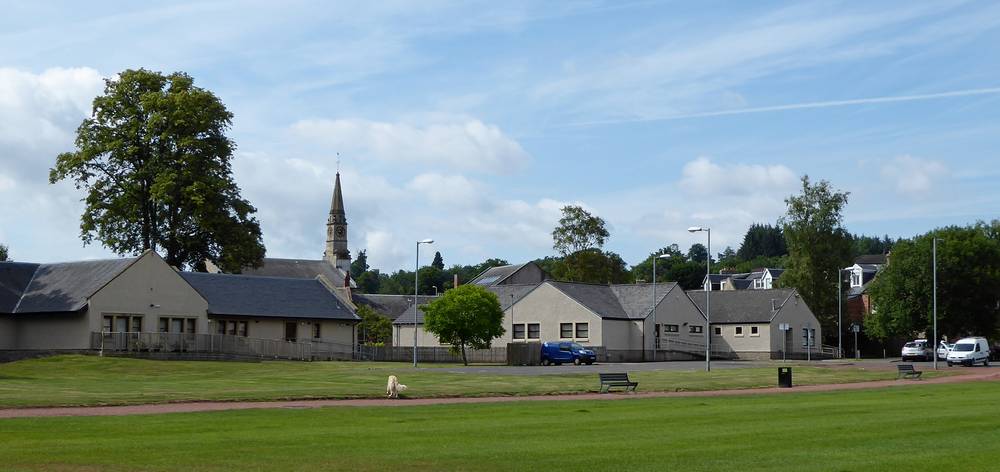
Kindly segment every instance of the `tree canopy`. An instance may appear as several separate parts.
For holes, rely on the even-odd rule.
[[[463,285],[447,291],[440,297],[431,302],[420,307],[424,314],[424,325],[426,330],[436,335],[442,343],[452,344],[451,350],[456,353],[461,352],[463,363],[467,366],[466,346],[476,349],[489,348],[493,339],[506,333],[503,325],[504,313],[495,294],[478,285]]]
[[[352,262],[350,266],[350,272],[353,279],[358,280],[370,267],[367,262],[367,257],[366,250],[362,249],[358,253],[357,257]]]
[[[180,72],[165,75],[141,69],[125,71],[106,81],[104,94],[94,99],[92,115],[84,120],[77,130],[74,151],[60,154],[50,172],[50,183],[71,178],[77,187],[86,189],[85,208],[81,220],[81,237],[86,245],[96,240],[120,255],[135,254],[147,249],[162,250],[166,261],[173,266],[201,269],[206,259],[227,271],[238,272],[244,267],[258,265],[265,252],[255,208],[243,198],[232,177],[231,162],[235,145],[226,135],[233,116],[212,92],[195,86],[192,77]]]
[[[550,274],[558,280],[592,283],[627,283],[632,281],[631,273],[625,261],[617,253],[591,248],[575,252],[559,259],[551,268]]]
[[[687,255],[688,259],[694,262],[703,263],[707,262],[708,256],[708,252],[705,245],[698,243],[694,243],[689,249]]]
[[[588,249],[601,248],[608,237],[609,233],[605,226],[604,220],[591,214],[579,206],[568,205],[562,208],[562,216],[557,227],[552,232],[554,249],[562,255],[565,256]]]
[[[391,340],[392,332],[392,320],[388,317],[375,311],[370,307],[366,305],[359,305],[357,311],[358,316],[362,319],[357,328],[359,338],[364,345],[383,345],[387,343]]]
[[[788,267],[781,280],[782,286],[795,287],[822,324],[824,333],[829,333],[829,339],[836,339],[837,293],[840,270],[852,261],[850,234],[842,227],[842,211],[848,200],[848,193],[834,190],[826,180],[811,184],[808,176],[802,176],[801,194],[786,198],[787,213],[778,220],[782,227],[789,252]]]
[[[440,252],[436,250],[431,266],[439,270],[444,270],[445,269],[443,258]]]
[[[785,238],[782,230],[780,226],[772,226],[769,224],[761,224],[755,223],[750,226],[745,234],[741,245],[737,252],[738,257],[743,260],[750,260],[760,257],[775,257],[787,254],[787,250]]]
[[[9,255],[8,251],[8,247],[6,245],[0,244],[0,262],[8,261]]]
[[[889,263],[874,279],[868,289],[874,309],[865,317],[865,330],[872,336],[880,339],[924,333],[930,336],[933,310],[933,238],[939,238],[937,249],[938,281],[938,333],[951,339],[968,335],[992,335],[997,327],[1000,314],[1000,248],[1000,237],[991,234],[991,226],[981,223],[974,226],[941,228],[910,240],[901,240],[894,245]]]

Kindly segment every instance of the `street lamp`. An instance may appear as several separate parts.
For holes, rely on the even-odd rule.
[[[932,346],[933,356],[933,367],[936,371],[938,368],[938,357],[937,353],[939,342],[937,331],[937,242],[942,240],[938,238],[933,238],[932,243],[933,275],[933,336],[934,338]]]
[[[691,227],[687,230],[692,233],[705,231],[707,234],[707,246],[706,269],[706,278],[708,282],[706,289],[706,308],[705,312],[706,324],[705,329],[706,361],[706,372],[711,371],[710,352],[710,303],[711,281],[710,277],[711,271],[711,232],[710,228],[702,227]]]
[[[418,284],[419,276],[419,248],[421,244],[432,244],[434,239],[425,239],[416,242],[416,256],[415,273],[414,296],[413,327],[414,332],[413,339],[413,367],[417,367],[417,309],[419,298]]]
[[[657,259],[668,259],[672,256],[669,254],[661,254],[652,258],[653,273],[652,276],[652,304],[651,313],[655,327],[657,324],[657,320],[655,311],[656,305],[656,263]],[[653,359],[654,363],[656,360],[657,346],[659,342],[659,337],[654,339]],[[658,334],[654,327],[654,335]]]
[[[852,269],[846,269],[838,268],[838,355],[843,359],[842,340],[842,301],[842,287],[843,271]]]

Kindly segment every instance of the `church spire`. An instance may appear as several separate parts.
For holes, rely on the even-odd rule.
[[[339,170],[336,175],[333,195],[327,222],[327,233],[326,248],[324,252],[324,259],[334,264],[346,272],[350,271],[351,258],[348,248],[346,212],[344,207]]]

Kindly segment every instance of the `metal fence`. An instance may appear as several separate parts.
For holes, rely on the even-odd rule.
[[[378,361],[388,361],[407,362],[413,360],[413,347],[399,346],[360,346],[355,356],[356,360]],[[463,362],[461,353],[452,353],[449,347],[436,347],[417,347],[417,354],[418,362],[437,363],[454,363]],[[503,347],[494,347],[487,349],[466,349],[466,357],[469,363],[507,363],[507,349]]]
[[[306,360],[352,360],[353,347],[347,344],[313,341],[292,341],[261,339],[231,335],[217,334],[161,333],[129,332],[119,332],[109,333],[93,332],[91,338],[91,346],[94,350],[111,353],[158,354],[217,354],[244,358]]]

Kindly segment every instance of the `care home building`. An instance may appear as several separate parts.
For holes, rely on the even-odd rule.
[[[711,324],[712,351],[722,357],[745,359],[780,359],[785,355],[789,358],[805,358],[810,353],[817,354],[820,347],[818,343],[821,338],[821,327],[816,317],[794,289],[715,291],[710,292],[710,302],[706,300],[706,291],[687,291],[688,295],[702,313],[706,311],[706,302],[710,308],[709,317]],[[812,345],[806,345],[807,333],[812,337]],[[780,329],[784,323],[789,326],[787,331]]]
[[[147,251],[138,257],[106,260],[45,264],[10,262],[0,263],[0,350],[5,358],[51,352],[82,352],[121,347],[125,338],[128,350],[187,352],[205,349],[203,343],[208,341],[215,352],[222,347],[202,335],[287,342],[323,342],[348,359],[354,348],[354,326],[359,320],[353,309],[320,278],[303,279],[178,272],[153,251]]]

